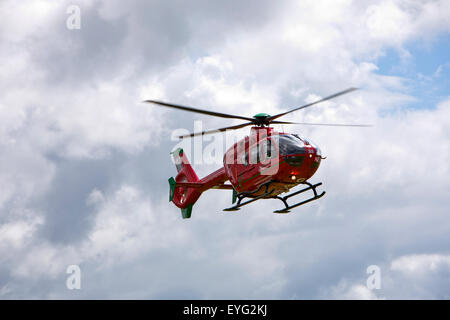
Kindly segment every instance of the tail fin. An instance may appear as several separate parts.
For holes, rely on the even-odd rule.
[[[196,188],[184,186],[177,186],[177,183],[188,182],[197,182],[199,179],[189,162],[186,155],[180,147],[171,153],[173,157],[178,173],[174,180],[173,176],[169,180],[170,191],[169,196],[169,201],[173,201],[175,205],[181,209],[183,218],[190,218],[192,210],[193,204],[197,201],[201,194],[201,192]]]

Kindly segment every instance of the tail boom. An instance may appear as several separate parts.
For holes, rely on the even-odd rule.
[[[193,204],[195,203],[203,192],[211,188],[228,189],[230,186],[224,184],[228,179],[228,178],[223,167],[217,170],[200,180],[190,164],[188,159],[184,152],[180,147],[171,153],[172,154],[178,173],[176,177],[169,178],[169,184],[170,188],[169,197],[169,201],[172,201],[175,205],[181,209],[183,218],[190,218]]]

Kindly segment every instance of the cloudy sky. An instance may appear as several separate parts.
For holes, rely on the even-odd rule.
[[[334,1],[116,1],[4,1],[0,2],[0,184],[0,299],[69,299],[183,299],[337,299],[450,298],[450,57],[450,1]],[[152,98],[247,116],[262,112],[274,114],[355,85],[359,91],[285,117],[287,121],[375,124],[373,128],[337,128],[292,126],[284,129],[312,138],[327,156],[311,182],[322,182],[327,195],[286,215],[273,214],[281,203],[263,201],[229,214],[221,210],[231,204],[231,191],[207,191],[194,206],[192,219],[182,220],[179,209],[168,203],[168,178],[177,173],[168,153],[179,143],[170,139],[175,129],[194,130],[194,121],[201,120],[204,130],[239,123],[142,104],[142,100]],[[66,289],[67,267],[75,264],[81,268],[81,290]],[[368,266],[379,266],[382,288],[370,290],[366,285]],[[78,5],[81,15],[80,29],[67,29],[68,6]],[[221,165],[198,162],[194,167],[200,177]],[[192,161],[202,160],[187,146]]]

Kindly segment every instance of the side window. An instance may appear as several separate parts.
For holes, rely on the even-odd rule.
[[[244,166],[248,166],[248,152],[246,152],[242,154],[241,158],[241,162]]]
[[[277,153],[274,144],[273,140],[268,138],[266,144],[266,154],[267,158],[272,158],[277,156]]]
[[[273,158],[274,157],[277,155],[273,140],[269,138],[268,138],[260,145],[262,146],[261,155],[265,158],[264,160]]]
[[[250,163],[253,164],[258,164],[256,163],[260,162],[258,148],[259,145],[257,145],[253,147],[252,148],[250,151]]]

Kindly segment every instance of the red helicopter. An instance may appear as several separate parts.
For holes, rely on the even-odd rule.
[[[321,183],[311,184],[308,180],[314,175],[323,159],[320,148],[306,138],[295,134],[274,131],[270,124],[292,124],[366,127],[370,125],[301,123],[280,121],[275,120],[285,115],[317,104],[356,90],[358,88],[350,88],[316,101],[273,116],[263,113],[256,114],[253,118],[216,112],[152,100],[146,100],[145,102],[181,110],[225,118],[247,120],[245,123],[213,130],[188,134],[179,137],[184,138],[238,129],[253,125],[250,131],[250,135],[239,141],[229,148],[223,157],[223,167],[199,180],[182,148],[175,149],[172,154],[178,173],[176,177],[169,178],[169,200],[182,210],[182,218],[190,218],[193,206],[203,192],[209,189],[227,189],[233,191],[232,201],[234,205],[223,210],[228,211],[238,210],[243,206],[261,199],[277,199],[282,201],[284,208],[274,211],[276,213],[288,213],[292,209],[320,198],[324,195],[325,191],[318,193],[316,189]],[[286,200],[309,190],[313,191],[313,196],[290,206]],[[299,184],[306,185],[303,189],[284,196],[279,196]]]

